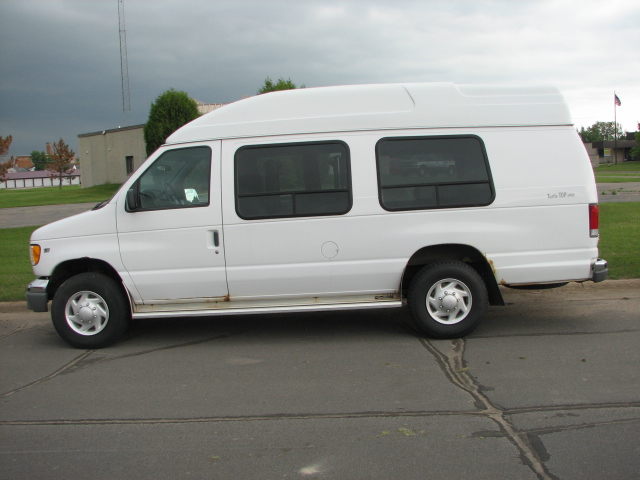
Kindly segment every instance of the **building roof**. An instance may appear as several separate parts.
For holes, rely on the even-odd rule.
[[[237,101],[198,118],[179,129],[167,139],[167,143],[181,143],[202,140],[254,136],[398,128],[422,128],[551,125],[571,125],[572,121],[564,99],[557,88],[550,86],[457,85],[452,83],[422,83],[418,84],[391,84],[309,88],[273,92]]]
[[[615,141],[611,140],[607,141],[587,142],[592,144],[592,148],[616,148],[620,149],[625,148],[633,148],[638,146],[635,140],[619,140]]]
[[[128,130],[132,130],[144,128],[145,124],[140,124],[138,125],[134,125],[130,126],[120,127],[113,129],[105,130],[101,131],[82,134],[78,134],[78,138],[85,137],[100,135],[104,135],[110,133],[115,133]]]

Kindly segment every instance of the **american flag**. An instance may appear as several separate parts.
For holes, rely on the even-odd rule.
[[[614,93],[614,101],[615,105],[620,106],[621,106],[621,102],[617,95],[617,94]]]

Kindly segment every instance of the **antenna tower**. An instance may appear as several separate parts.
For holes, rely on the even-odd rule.
[[[131,110],[129,84],[126,39],[124,4],[124,0],[118,0],[119,31],[120,43],[121,74],[122,90],[122,102],[124,125],[128,125]]]

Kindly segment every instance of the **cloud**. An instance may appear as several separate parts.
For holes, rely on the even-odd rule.
[[[358,83],[452,81],[459,83],[552,83],[563,89],[577,124],[589,125],[598,120],[612,120],[614,88],[624,104],[618,110],[618,120],[630,131],[640,119],[640,55],[635,47],[640,39],[640,4],[619,0],[604,2],[586,0],[577,4],[573,1],[406,1],[249,1],[245,0],[206,2],[193,0],[169,1],[125,0],[126,33],[131,101],[131,123],[144,123],[151,103],[161,92],[173,87],[205,102],[229,102],[255,93],[266,76],[288,78],[307,87]],[[72,146],[78,134],[119,126],[123,121],[120,72],[120,51],[117,4],[111,0],[5,0],[0,2],[0,56],[4,65],[0,77],[0,135],[14,135],[12,154],[27,154],[62,136]]]

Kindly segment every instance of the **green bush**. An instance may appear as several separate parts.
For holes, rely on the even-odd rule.
[[[182,126],[198,117],[200,115],[195,101],[188,96],[186,92],[182,91],[176,91],[172,88],[158,96],[155,101],[151,106],[148,120],[144,128],[144,136],[147,155],[151,155],[157,148],[164,144],[168,136]]]

